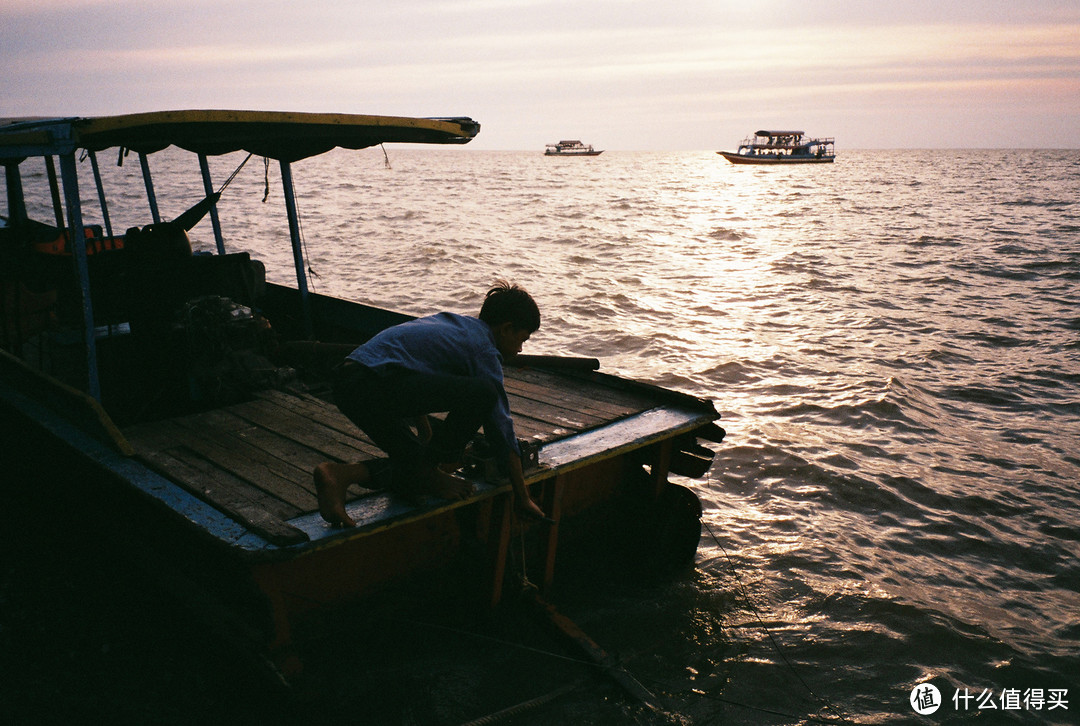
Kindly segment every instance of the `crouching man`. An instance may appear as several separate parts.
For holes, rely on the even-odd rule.
[[[466,445],[481,426],[497,460],[509,476],[519,514],[530,519],[545,516],[533,500],[525,487],[520,447],[515,434],[503,381],[502,361],[520,353],[523,345],[540,326],[540,312],[534,300],[523,288],[502,281],[488,291],[477,318],[446,312],[406,322],[384,330],[349,354],[333,387],[337,407],[390,457],[392,490],[407,497],[428,494],[448,499],[466,499],[472,492],[471,483],[451,475],[461,464]],[[332,524],[349,527],[356,526],[344,508],[347,487],[366,482],[370,474],[366,464],[326,462],[316,467],[314,474],[321,517]],[[439,411],[447,415],[427,441],[412,432],[412,422]]]

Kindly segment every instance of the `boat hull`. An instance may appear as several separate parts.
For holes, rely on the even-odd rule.
[[[4,385],[0,387],[0,429],[10,447],[0,461],[20,490],[41,492],[40,511],[58,510],[57,499],[115,540],[108,546],[131,560],[157,588],[263,665],[270,676],[286,682],[302,675],[306,641],[321,634],[336,612],[366,602],[422,593],[424,598],[445,603],[447,597],[481,611],[495,607],[518,586],[509,557],[510,547],[528,557],[530,577],[546,590],[556,578],[556,553],[560,570],[618,555],[621,564],[654,572],[692,563],[700,532],[700,504],[691,491],[644,473],[643,463],[664,472],[672,454],[671,439],[588,463],[531,485],[535,497],[557,523],[522,523],[512,518],[512,494],[505,488],[481,492],[470,500],[427,507],[413,514],[296,545],[251,549],[251,534],[237,536],[237,523],[224,520],[208,506],[138,460],[114,450],[109,444]],[[35,451],[36,466],[14,452]]]
[[[230,498],[258,495],[250,486],[241,490],[239,478],[273,482],[281,493],[280,463],[259,456],[256,449],[300,450],[298,444],[339,447],[354,442],[358,433],[328,418],[336,413],[331,405],[276,392],[204,412],[117,429],[94,400],[4,354],[0,358],[0,429],[9,445],[0,466],[32,450],[34,461],[52,462],[56,467],[36,467],[10,484],[51,497],[78,498],[80,512],[124,540],[118,546],[142,562],[203,619],[225,629],[275,674],[287,680],[301,673],[304,637],[338,609],[416,589],[438,589],[483,609],[496,607],[514,588],[512,551],[527,551],[530,578],[545,589],[558,579],[556,566],[618,553],[625,564],[656,571],[692,563],[700,531],[700,504],[688,507],[666,475],[700,476],[712,454],[690,445],[717,415],[709,403],[598,373],[574,373],[567,391],[582,390],[582,378],[598,378],[608,406],[617,406],[616,390],[628,387],[627,397],[645,397],[644,411],[542,446],[528,480],[534,496],[554,522],[520,523],[513,518],[511,488],[476,481],[477,492],[470,500],[405,507],[391,495],[377,492],[350,504],[353,518],[375,512],[356,530],[333,530],[312,511],[277,522],[244,517],[252,508],[222,509]],[[317,295],[313,301],[327,332],[356,338],[360,332],[400,321],[395,313]],[[526,369],[507,373],[512,396],[535,395],[554,373]],[[272,285],[265,309],[292,308],[297,291]],[[275,438],[253,422],[257,419],[282,432]],[[235,496],[219,497],[225,485],[234,486]],[[289,412],[275,406],[304,406]]]
[[[603,153],[603,149],[599,151],[573,152],[559,152],[545,151],[545,156],[571,157],[586,157],[598,156]]]
[[[812,156],[768,155],[758,155],[754,156],[741,154],[733,152],[719,151],[717,152],[730,162],[736,164],[763,165],[780,165],[822,163],[832,163],[836,157],[830,155],[824,155],[820,157]]]

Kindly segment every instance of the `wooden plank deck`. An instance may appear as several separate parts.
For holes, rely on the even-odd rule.
[[[252,400],[174,419],[132,425],[123,431],[139,458],[152,468],[223,511],[275,545],[287,545],[307,541],[308,535],[287,521],[317,511],[312,472],[321,461],[358,461],[384,456],[334,405],[313,396],[269,390],[261,392]],[[518,437],[543,444],[602,427],[660,406],[659,396],[632,389],[626,390],[586,377],[565,376],[538,369],[506,368],[505,383]],[[350,499],[371,493],[356,486],[350,492]]]

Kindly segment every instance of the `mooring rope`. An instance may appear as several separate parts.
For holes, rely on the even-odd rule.
[[[262,201],[265,204],[269,196],[269,158],[264,156],[264,195]]]
[[[766,624],[760,612],[751,599],[732,558],[704,518],[701,519],[702,523],[708,533],[727,561],[733,578],[740,593],[757,620],[760,627],[768,638],[773,648],[794,676],[810,695],[826,708],[832,711],[843,722],[851,723],[850,719],[843,714],[838,708],[827,699],[818,695],[814,690],[803,678],[788,658],[771,631]],[[711,483],[711,474],[707,483]]]
[[[548,693],[520,703],[513,706],[468,722],[461,726],[487,726],[520,714],[524,712],[547,704],[571,692],[580,686],[580,682],[565,685]]]
[[[300,211],[299,198],[300,195],[295,193],[295,181],[294,183],[294,204],[296,211],[296,215],[298,228],[298,232],[304,260],[307,264],[308,281],[310,290],[315,293],[315,281],[321,277],[312,265],[303,224],[303,216]]]
[[[586,667],[599,673],[604,670],[604,666],[594,661],[562,654],[512,641],[467,630],[420,620],[397,616],[384,616],[388,620],[449,632],[458,635],[489,642],[515,649],[534,653]],[[694,696],[755,712],[806,723],[833,723],[834,721],[813,717],[808,717],[744,703],[694,689],[686,690],[654,678],[644,677],[643,680],[663,689],[668,696],[677,695]],[[526,709],[538,706],[567,694],[581,685],[580,681],[565,686],[553,692],[475,721],[469,722],[463,726],[475,726],[492,723],[496,720],[514,715]]]
[[[753,712],[805,723],[831,724],[836,722],[855,723],[828,700],[818,695],[801,676],[787,657],[766,624],[758,608],[754,605],[731,557],[707,522],[701,519],[705,529],[727,560],[737,588],[780,657],[803,687],[820,703],[835,715],[830,718],[805,716],[745,703],[706,692],[697,688],[685,688],[647,676],[641,679],[661,689],[667,697],[694,696]],[[592,660],[572,656],[456,627],[408,617],[383,614],[382,618],[387,621],[429,628],[536,654],[585,667],[598,673],[605,671],[605,665]],[[462,726],[486,726],[540,706],[568,694],[582,685],[582,680],[561,687],[553,691],[484,717],[468,722]],[[536,588],[527,577],[524,531],[520,535],[521,553],[521,576],[523,586]],[[305,598],[317,603],[317,599]],[[299,598],[299,593],[290,593]]]

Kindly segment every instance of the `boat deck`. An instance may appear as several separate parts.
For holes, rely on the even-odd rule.
[[[335,406],[315,396],[267,390],[244,402],[181,417],[132,425],[122,431],[139,458],[154,470],[220,510],[263,539],[281,547],[333,535],[333,530],[319,518],[312,471],[322,461],[358,461],[384,456]],[[534,368],[506,368],[505,383],[518,437],[541,445],[540,470],[526,474],[529,481],[552,475],[552,471],[638,445],[652,437],[695,428],[714,420],[715,412],[686,404],[672,406],[672,393],[646,387],[626,387],[603,375],[567,375]],[[389,502],[396,498],[355,487],[350,492],[349,513],[364,527],[402,514],[410,507]]]

